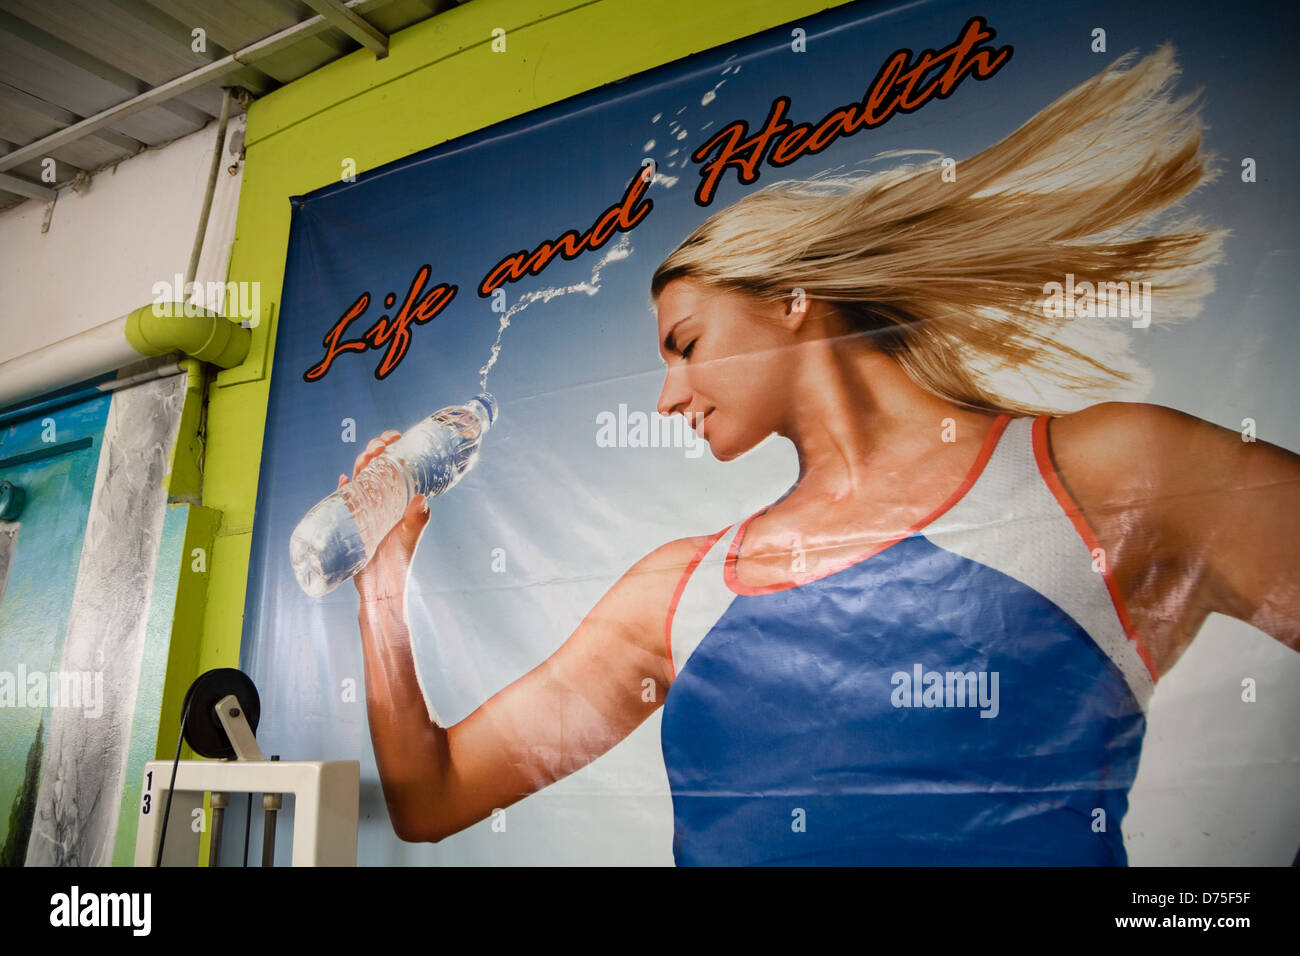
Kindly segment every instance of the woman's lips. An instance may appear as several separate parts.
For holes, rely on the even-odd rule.
[[[705,422],[713,412],[715,409],[711,408],[699,418],[695,426],[696,433],[703,436],[703,428]]]

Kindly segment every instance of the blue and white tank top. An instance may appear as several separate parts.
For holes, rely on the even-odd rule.
[[[1037,418],[995,419],[964,485],[906,534],[800,585],[745,586],[733,570],[751,517],[712,536],[684,572],[667,619],[666,639],[675,677],[664,703],[661,735],[674,809],[674,854],[678,865],[1124,865],[1127,861],[1120,827],[1137,767],[1156,670],[1134,634],[1103,551],[1055,472],[1046,444],[1047,417]]]

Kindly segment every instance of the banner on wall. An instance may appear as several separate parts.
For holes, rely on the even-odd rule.
[[[1107,3],[1048,13],[1036,4],[850,5],[653,70],[295,199],[263,454],[242,657],[261,691],[263,746],[288,758],[362,761],[361,863],[960,864],[1289,863],[1300,843],[1296,727],[1300,443],[1285,284],[1297,267],[1293,192],[1269,162],[1295,146],[1297,124],[1268,78],[1287,53],[1269,17],[1244,9],[1208,36],[1200,6],[1144,11]]]

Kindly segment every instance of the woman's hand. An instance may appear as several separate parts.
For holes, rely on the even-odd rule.
[[[410,503],[401,519],[385,537],[366,566],[352,578],[363,605],[382,600],[402,600],[405,595],[409,568],[422,533],[429,520],[430,513],[427,498],[418,494]],[[401,436],[397,430],[388,430],[369,442],[355,460],[352,476],[353,480],[367,464]],[[348,476],[339,475],[338,488],[349,482]]]

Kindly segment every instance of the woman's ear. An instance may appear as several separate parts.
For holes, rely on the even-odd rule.
[[[804,289],[796,287],[784,301],[784,325],[791,331],[797,331],[803,324],[813,306],[813,300],[809,297]]]

